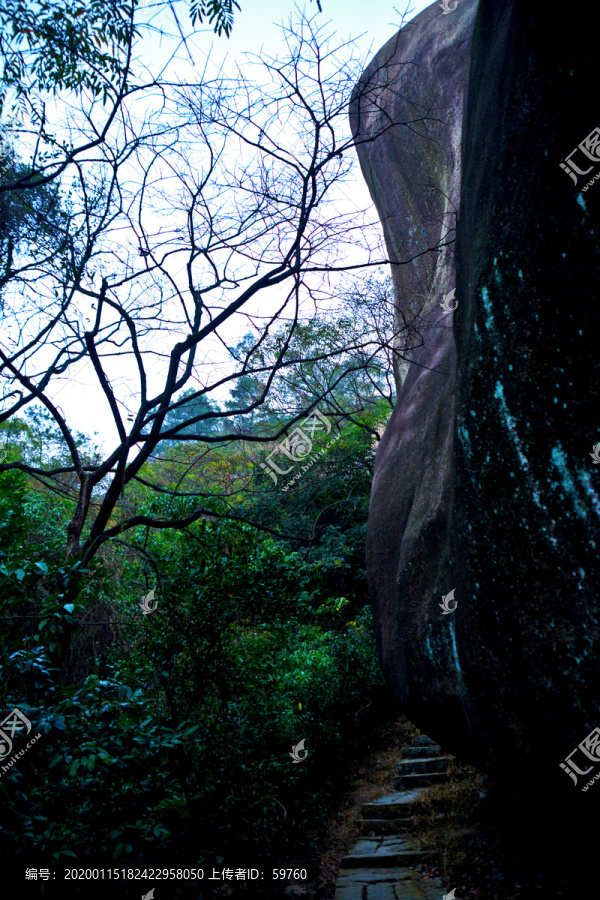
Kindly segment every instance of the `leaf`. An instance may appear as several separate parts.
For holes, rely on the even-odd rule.
[[[35,566],[39,568],[42,573],[47,574],[48,572],[48,567],[46,563],[44,562],[37,562],[36,561]]]
[[[183,732],[183,736],[188,736],[192,734],[197,731],[200,727],[200,726],[201,725],[197,724],[195,725],[190,727]]]
[[[67,612],[72,613],[74,612],[75,606],[73,603],[68,603],[63,606],[63,607]]]

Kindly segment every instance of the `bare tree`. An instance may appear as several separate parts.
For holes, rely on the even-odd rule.
[[[60,162],[61,190],[54,198],[56,231],[47,247],[36,234],[11,249],[4,276],[3,301],[7,327],[0,350],[0,383],[9,402],[0,415],[2,423],[34,403],[42,404],[55,419],[71,459],[67,465],[55,467],[28,459],[4,464],[1,469],[20,469],[52,488],[65,475],[79,483],[76,509],[68,527],[66,555],[88,561],[104,543],[141,524],[152,528],[183,527],[212,510],[199,503],[188,516],[173,519],[132,513],[111,524],[126,485],[141,478],[141,469],[165,439],[198,442],[204,447],[232,442],[271,444],[320,403],[332,416],[349,413],[328,402],[347,373],[367,370],[381,350],[398,353],[398,335],[375,327],[350,328],[339,345],[302,355],[294,338],[302,321],[331,308],[342,277],[390,262],[383,251],[379,229],[344,196],[355,154],[347,123],[347,103],[364,65],[347,42],[336,46],[310,18],[284,28],[286,52],[283,58],[255,57],[233,78],[203,76],[199,83],[162,83],[117,95],[108,125],[99,131],[89,110],[72,111],[71,126],[78,140],[78,153],[68,152]],[[119,437],[114,446],[100,461],[83,460],[65,415],[53,399],[58,388],[85,363],[92,368]],[[343,363],[287,420],[269,430],[238,426],[264,405],[294,368],[343,359]],[[193,399],[217,397],[249,376],[260,379],[260,391],[236,408],[211,406],[168,427],[167,416]],[[243,332],[253,335],[241,356],[231,346]],[[220,428],[200,432],[189,427],[209,419],[221,422]],[[29,182],[5,185],[7,196]],[[382,130],[402,124],[384,120]]]

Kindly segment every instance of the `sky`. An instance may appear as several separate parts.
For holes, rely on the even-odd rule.
[[[235,59],[241,59],[244,52],[257,52],[263,47],[272,52],[281,42],[281,32],[277,23],[287,19],[296,6],[310,15],[315,14],[318,22],[331,22],[331,28],[343,36],[362,37],[359,42],[360,48],[366,51],[370,48],[374,54],[397,32],[403,13],[408,9],[408,20],[430,5],[426,0],[414,0],[406,7],[406,0],[399,0],[398,6],[386,0],[321,0],[322,13],[318,12],[316,0],[296,4],[290,0],[240,0],[241,11],[236,11],[233,30],[230,37],[217,37],[209,30],[197,33],[188,41],[193,57],[196,50],[201,54],[210,52],[216,58],[226,53]],[[179,0],[173,5],[184,28],[189,23],[188,10],[188,0]],[[164,10],[160,17],[173,19],[172,14]],[[152,0],[147,0],[146,5],[151,19]]]
[[[241,10],[236,12],[232,34],[229,38],[216,36],[211,28],[203,28],[187,36],[191,28],[189,18],[189,0],[175,0],[174,6],[186,38],[187,48],[180,47],[166,74],[176,74],[179,79],[196,78],[209,56],[216,75],[222,60],[225,72],[232,71],[236,64],[243,66],[246,52],[257,53],[263,48],[274,55],[282,45],[282,33],[277,23],[287,19],[295,11],[292,0],[275,3],[271,0],[240,0]],[[377,0],[369,2],[350,0],[321,0],[322,12],[318,12],[316,0],[309,0],[304,4],[297,4],[298,8],[304,8],[308,15],[315,15],[317,23],[328,23],[328,30],[337,33],[340,38],[355,37],[360,51],[370,57],[382,47],[397,31],[407,7]],[[105,451],[114,446],[117,435],[109,409],[98,385],[90,364],[78,364],[69,373],[69,380],[52,396],[64,412],[71,427],[91,436],[97,434],[95,441],[103,445]],[[179,40],[171,36],[178,33],[172,12],[161,3],[162,9],[150,0],[141,0],[140,18],[149,22],[154,29],[144,30],[137,46],[138,60],[155,73],[169,60]],[[345,187],[359,207],[371,207],[372,217],[376,218],[366,186],[356,165],[355,183]],[[431,4],[415,0],[408,8],[407,21]],[[125,372],[110,374],[113,385],[130,380]],[[132,395],[131,406],[136,404]]]

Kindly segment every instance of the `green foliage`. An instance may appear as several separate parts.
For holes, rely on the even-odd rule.
[[[196,20],[202,25],[205,17],[212,26],[215,32],[220,36],[223,31],[229,37],[233,24],[233,17],[234,19],[233,7],[240,11],[241,8],[235,0],[191,0],[191,4],[190,9],[192,24],[195,24]]]
[[[82,568],[81,560],[65,562],[62,558],[64,539],[64,510],[58,505],[54,505],[42,495],[28,490],[26,478],[21,472],[10,471],[0,474],[0,632],[3,638],[3,648],[7,652],[14,648],[37,646],[38,642],[52,655],[60,657],[68,644],[74,627],[78,610],[84,607],[88,594],[82,590],[82,581],[91,571]],[[11,678],[16,674],[7,671],[4,676],[6,685],[11,685]]]
[[[370,321],[375,315],[372,308],[370,317],[366,312],[368,292],[385,294],[384,286],[372,279],[364,287],[367,298],[353,296],[349,303],[354,313],[333,318],[316,315],[307,320],[287,324],[281,323],[261,341],[248,333],[231,352],[234,359],[248,367],[263,370],[260,377],[247,374],[240,377],[227,405],[229,409],[243,408],[258,400],[267,385],[269,371],[279,371],[269,390],[266,403],[256,410],[253,418],[243,417],[245,426],[265,423],[271,425],[318,402],[333,410],[363,410],[378,405],[378,392],[383,388],[390,365],[381,354],[381,337],[374,339],[378,329],[383,330],[380,323]],[[384,318],[389,319],[389,312],[382,296],[377,296],[376,306],[384,308]],[[385,321],[388,335],[394,332],[393,322]]]
[[[0,844],[3,854],[26,864],[33,856],[42,864],[70,863],[219,865],[219,860],[234,859],[238,865],[310,855],[315,824],[324,816],[330,791],[348,775],[347,765],[368,738],[382,686],[362,571],[354,571],[360,555],[372,452],[364,431],[348,423],[343,441],[348,459],[338,478],[353,477],[362,501],[329,520],[318,549],[308,555],[241,523],[201,519],[185,532],[138,530],[131,542],[145,546],[145,556],[132,559],[124,548],[111,547],[85,572],[60,557],[68,504],[32,487],[23,474],[9,471],[0,476],[1,629],[3,638],[1,710],[21,709],[42,737],[0,780]],[[288,522],[306,522],[330,491],[338,490],[335,471],[343,458],[323,458],[307,498],[273,492],[262,498],[273,525],[285,520],[282,503],[289,504]],[[64,664],[90,640],[89,629],[99,642],[92,670]],[[143,617],[136,604],[149,585],[155,586],[158,611]],[[170,503],[177,513],[193,502],[149,495],[145,500],[156,512]],[[104,627],[88,623],[91,610],[110,624],[112,639],[101,640]],[[300,764],[293,764],[289,752],[302,739],[309,756]],[[248,497],[239,508],[252,511]]]
[[[259,443],[248,453],[232,442],[196,459],[196,450],[184,444],[144,466],[142,483],[132,485],[119,503],[134,512],[163,518],[188,516],[200,503],[213,514],[260,522],[281,534],[316,537],[313,546],[270,536],[245,523],[205,515],[185,530],[136,528],[125,534],[128,544],[109,542],[85,568],[77,558],[64,559],[64,531],[73,514],[77,486],[57,481],[35,487],[25,474],[10,469],[0,475],[0,555],[1,715],[20,708],[42,738],[0,777],[0,852],[13,861],[51,866],[58,862],[105,865],[212,866],[229,859],[241,866],[314,856],[315,829],[326,815],[333,790],[348,781],[351,761],[361,754],[387,700],[377,659],[364,570],[364,539],[376,433],[388,410],[376,396],[359,412],[334,418],[330,435],[315,434],[315,453],[334,432],[339,438],[287,491],[264,476],[257,463],[271,448]],[[8,460],[44,457],[60,468],[65,451],[61,436],[45,412],[39,408],[23,420],[11,420]],[[303,385],[290,380],[284,390],[284,404],[304,404]],[[139,609],[139,599],[152,587],[158,609],[145,617]],[[317,384],[327,369],[307,366],[304,385]],[[302,740],[309,755],[299,764],[292,763],[291,749]],[[82,458],[93,459],[94,447],[81,435],[77,437]],[[257,427],[270,427],[281,410],[266,411]],[[306,330],[298,338],[314,343],[322,332]],[[334,400],[345,403],[352,399],[340,389]]]
[[[166,518],[190,516],[202,501],[205,515],[185,530],[140,527],[118,531],[85,566],[76,551],[65,559],[65,531],[72,522],[85,472],[68,469],[64,435],[44,408],[33,406],[26,415],[1,425],[8,436],[8,462],[45,462],[41,483],[10,469],[0,474],[0,719],[16,707],[30,719],[41,740],[0,777],[0,852],[13,861],[51,866],[60,861],[208,865],[231,857],[240,865],[310,853],[310,833],[323,816],[329,792],[347,776],[347,762],[367,743],[383,681],[376,659],[363,562],[365,527],[376,430],[387,410],[375,386],[385,383],[385,366],[370,360],[368,347],[352,351],[355,336],[364,340],[370,326],[352,318],[298,323],[268,403],[226,425],[262,437],[329,393],[325,412],[340,438],[293,487],[273,486],[257,465],[270,446],[229,442],[194,460],[188,447],[165,447],[165,458],[146,462],[139,481],[125,484],[108,525],[116,525],[123,510]],[[135,7],[115,0],[8,0],[0,10],[0,102],[10,94],[23,101],[28,92],[86,91],[104,100],[125,81]],[[0,248],[23,264],[32,246],[60,266],[82,262],[69,202],[57,179],[4,191],[0,207]],[[286,345],[286,330],[276,328],[260,342],[245,339],[233,350],[244,369],[223,413],[257,402],[268,379],[265,373]],[[236,0],[205,0],[191,5],[192,22],[208,20],[218,33],[230,34]],[[219,408],[209,398],[190,399],[188,405],[168,414],[165,429]],[[73,434],[84,468],[97,463],[96,451],[86,436]],[[185,435],[216,436],[224,427],[209,418],[186,428]],[[159,610],[145,617],[138,608],[139,595],[153,587]],[[36,166],[43,172],[53,154],[50,128]],[[299,766],[290,761],[290,749],[303,740],[309,755]],[[82,539],[105,485],[96,485]],[[9,179],[25,171],[11,148]],[[254,520],[280,536],[268,536],[240,520]],[[280,534],[315,538],[309,548]],[[30,120],[40,124],[33,98]]]
[[[54,93],[67,90],[79,91],[85,90],[106,102],[108,96],[127,75],[128,57],[133,40],[138,31],[134,23],[135,12],[141,0],[74,0],[4,0],[0,7],[0,112],[5,105],[6,93],[9,88],[19,97],[27,95],[32,89]],[[216,34],[229,36],[233,27],[234,9],[242,9],[236,0],[190,0],[189,12],[192,26],[209,22]],[[172,3],[167,0],[163,5],[174,12]]]
[[[192,24],[198,21],[201,25],[206,18],[213,27],[214,32],[220,36],[223,31],[229,37],[233,26],[234,16],[233,8],[242,11],[236,0],[191,0],[191,4],[190,8]],[[320,0],[316,0],[319,11],[321,11],[321,7]]]
[[[74,3],[66,0],[5,0],[0,8],[0,55],[3,65],[1,80],[3,87],[1,99],[7,88],[12,88],[18,95],[25,94],[34,86],[41,91],[78,90],[85,89],[106,100],[112,84],[121,80],[125,72],[126,50],[133,36],[132,5],[115,0],[78,0]]]
[[[168,412],[165,418],[162,431],[166,431],[191,420],[198,416],[205,416],[211,413],[219,412],[219,405],[203,394],[194,398],[195,390],[191,388],[182,392],[177,402],[186,401],[182,405]],[[206,418],[189,424],[179,432],[177,436],[195,435],[195,436],[215,434],[221,430],[221,424],[219,420],[214,418]],[[177,444],[177,440],[165,440],[163,446],[173,446]]]
[[[49,469],[68,465],[68,450],[64,436],[56,421],[45,407],[40,404],[32,403],[25,410],[23,418],[15,416],[0,424],[0,433],[5,437],[7,457],[6,463],[23,461],[33,466],[46,464]],[[98,451],[89,437],[80,432],[73,431],[72,436],[83,464],[88,465],[99,462]],[[70,482],[65,481],[64,476],[60,483],[64,489]]]

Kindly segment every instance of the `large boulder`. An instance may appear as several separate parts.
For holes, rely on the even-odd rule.
[[[474,761],[520,792],[551,790],[554,803],[585,803],[590,795],[580,790],[600,768],[600,746],[593,730],[600,725],[600,606],[597,595],[600,506],[597,470],[589,453],[600,438],[597,378],[600,312],[596,298],[600,281],[600,183],[584,188],[600,170],[595,74],[599,54],[590,7],[571,7],[556,15],[540,0],[463,0],[449,16],[435,2],[377,54],[356,89],[351,114],[361,164],[383,224],[394,277],[399,315],[421,311],[416,323],[424,344],[409,352],[396,406],[378,451],[369,522],[368,566],[381,660],[390,684],[413,720],[464,759]],[[456,251],[430,250],[417,265],[399,263],[447,239],[447,212],[458,208]],[[451,317],[435,306],[455,284],[458,309]],[[445,616],[438,603],[453,589],[457,610]],[[378,137],[376,109],[394,124]],[[429,112],[416,124],[408,119],[418,109]]]
[[[443,15],[437,3],[425,10],[383,47],[368,66],[354,92],[350,111],[351,123],[361,165],[382,222],[394,280],[398,345],[403,357],[397,371],[398,395],[395,409],[378,449],[368,528],[367,561],[380,658],[389,683],[413,720],[462,756],[473,759],[455,631],[456,613],[444,615],[439,603],[453,588],[449,567],[449,519],[452,493],[456,374],[453,316],[439,305],[446,298],[451,307],[455,280],[453,246],[460,193],[461,135],[470,43],[477,0],[465,0],[452,15]]]
[[[456,479],[452,528],[453,583],[461,606],[456,615],[457,640],[473,732],[486,765],[521,783],[524,791],[536,786],[586,804],[585,782],[600,769],[600,742],[593,751],[596,763],[580,749],[570,760],[580,771],[591,770],[586,779],[563,762],[600,723],[599,473],[589,453],[600,438],[598,391],[600,332],[600,187],[583,188],[600,169],[598,101],[595,82],[600,56],[593,23],[600,15],[585,5],[572,5],[555,16],[541,0],[481,0],[474,33],[469,93],[463,133],[464,159],[456,253],[460,304],[455,316],[458,355]],[[567,156],[582,176],[565,164]]]

